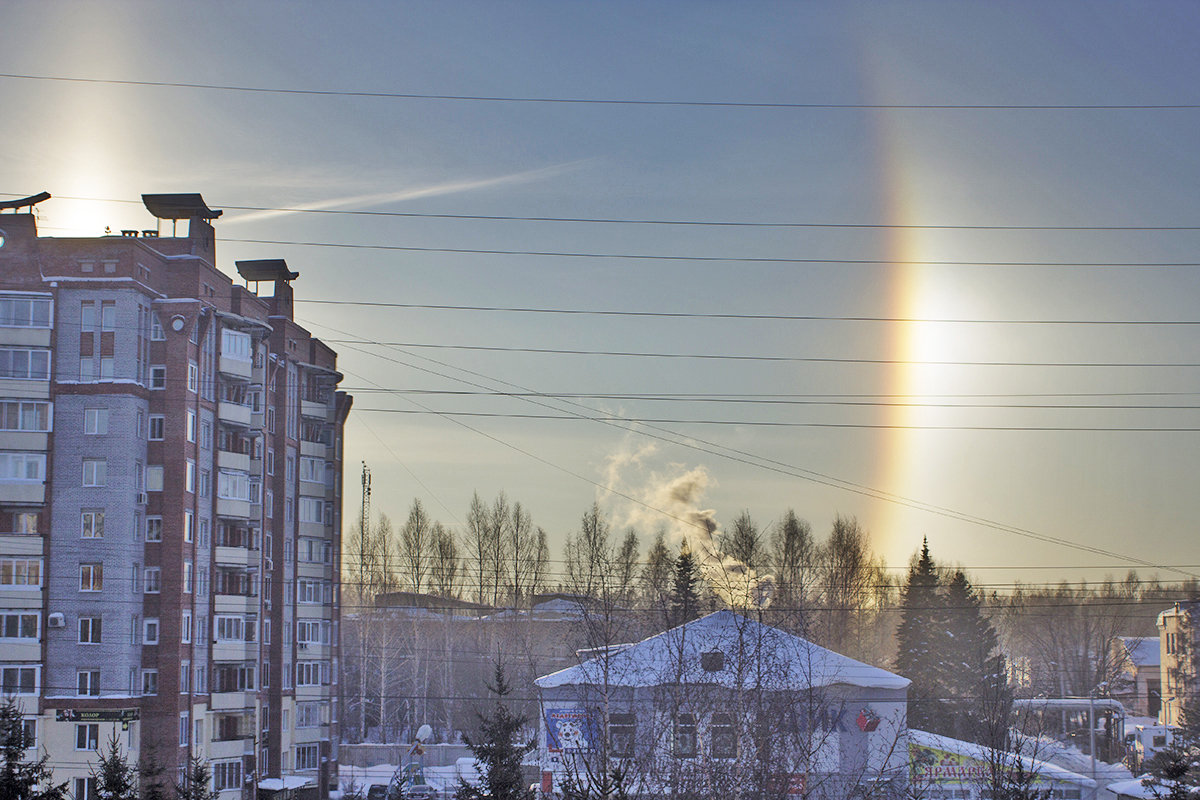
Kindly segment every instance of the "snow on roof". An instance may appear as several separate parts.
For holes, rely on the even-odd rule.
[[[610,686],[653,686],[676,682],[709,684],[734,687],[739,673],[743,673],[742,688],[804,689],[841,684],[866,688],[903,689],[911,683],[906,678],[836,653],[778,629],[752,620],[728,610],[722,610],[661,633],[615,653],[590,659],[578,665],[540,677],[535,682],[539,688],[594,684],[606,679]],[[704,669],[701,656],[715,651],[722,653],[723,667],[712,671]],[[751,666],[767,665],[766,671]],[[739,657],[745,666],[739,670]]]
[[[1120,637],[1132,663],[1137,666],[1158,666],[1160,662],[1160,643],[1158,637]]]
[[[993,756],[993,749],[982,745],[910,728],[908,732],[909,742],[923,747],[940,750],[984,762],[988,762]],[[1010,754],[1007,758],[1017,758],[1027,771],[1038,774],[1048,779],[1072,783],[1088,788],[1093,788],[1097,784],[1089,778],[1058,766],[1022,755]]]
[[[1119,797],[1139,798],[1143,800],[1151,800],[1165,796],[1175,785],[1175,781],[1165,780],[1156,781],[1154,786],[1148,787],[1143,785],[1142,780],[1150,776],[1144,775],[1133,779],[1109,784],[1105,789]]]

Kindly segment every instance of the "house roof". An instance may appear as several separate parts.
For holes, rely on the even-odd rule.
[[[907,731],[910,744],[954,754],[982,762],[988,763],[993,756],[993,750],[982,745],[911,728]],[[1006,753],[1004,759],[1019,759],[1024,769],[1048,779],[1076,784],[1086,788],[1096,787],[1096,782],[1087,777],[1050,763],[1046,761],[1036,760],[1028,756]]]
[[[1121,637],[1122,642],[1133,664],[1140,667],[1147,666],[1160,666],[1160,643],[1158,637]]]
[[[611,686],[640,687],[677,683],[706,684],[736,688],[740,681],[741,689],[793,690],[838,685],[885,689],[905,689],[911,681],[898,675],[836,653],[788,633],[724,609],[626,647],[585,661],[578,665],[540,677],[534,682],[541,689],[606,682]],[[719,651],[721,657],[701,657]],[[711,669],[721,661],[720,669]]]

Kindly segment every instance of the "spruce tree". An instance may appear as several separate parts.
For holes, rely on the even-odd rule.
[[[217,800],[219,792],[212,788],[210,770],[208,764],[201,758],[194,756],[188,762],[185,784],[176,784],[175,791],[177,800]]]
[[[912,681],[908,694],[908,727],[933,732],[942,732],[944,716],[940,699],[943,694],[941,660],[946,638],[946,622],[939,590],[940,579],[926,540],[915,563],[911,568],[902,594],[901,619],[897,631],[898,650],[895,664],[898,673]]]
[[[686,541],[681,546],[679,555],[675,562],[673,580],[668,612],[668,626],[673,627],[683,624],[700,616],[700,589],[701,579],[699,566]]]
[[[138,800],[137,770],[129,764],[125,754],[121,751],[118,735],[114,729],[107,743],[107,751],[103,750],[98,751],[99,761],[92,769],[91,774],[95,782],[96,797],[100,800]]]
[[[0,796],[6,800],[67,800],[67,783],[54,784],[48,753],[36,760],[26,760],[27,745],[21,708],[11,696],[0,703]]]
[[[985,717],[998,714],[1007,720],[1011,700],[1003,657],[998,656],[998,635],[982,608],[982,599],[962,571],[957,570],[945,588],[945,607],[947,611],[947,634],[943,647],[940,682],[944,688],[944,709],[948,714],[943,732],[953,737],[991,745],[999,734],[994,721]],[[981,698],[988,698],[988,708],[984,708]]]
[[[535,738],[523,743],[518,738],[528,719],[511,711],[506,704],[506,698],[511,692],[502,664],[496,663],[494,674],[494,684],[487,687],[496,698],[492,712],[487,715],[479,714],[482,738],[477,743],[463,737],[474,756],[482,766],[482,781],[480,787],[472,787],[463,780],[456,794],[456,800],[533,800],[533,794],[524,782],[521,765],[524,756],[536,746]]]

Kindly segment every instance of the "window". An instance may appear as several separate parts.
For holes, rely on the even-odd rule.
[[[2,666],[0,670],[0,694],[7,695],[31,695],[38,693],[38,667],[30,666]]]
[[[94,777],[74,778],[74,787],[73,800],[98,800]],[[87,272],[92,272],[92,262],[81,262],[82,271]]]
[[[146,466],[145,479],[145,487],[147,492],[158,492],[163,490],[164,480],[164,468],[160,465]]]
[[[116,305],[115,301],[101,301],[101,330],[107,332],[115,331],[116,327]],[[107,269],[108,262],[106,262],[106,271],[112,271]]]
[[[329,663],[322,661],[298,661],[296,665],[296,686],[316,686],[329,683]]]
[[[102,510],[85,510],[81,512],[81,518],[82,538],[88,539],[93,538],[102,538],[104,533],[105,512]]]
[[[22,737],[25,749],[32,749],[37,747],[37,730],[36,719],[26,718],[22,720]]]
[[[190,409],[186,411],[186,427],[185,425],[186,438],[188,442],[196,442],[196,425],[197,421],[195,412]]]
[[[215,637],[218,641],[247,641],[245,621],[241,616],[219,615],[214,617]]]
[[[100,674],[99,670],[81,670],[77,672],[77,696],[99,696],[100,692],[99,682],[100,680]]]
[[[0,589],[23,589],[40,587],[41,559],[21,558],[0,558]]]
[[[182,747],[188,745],[191,725],[189,712],[181,712],[179,715],[179,723],[178,727],[179,735],[178,745]]]
[[[40,614],[36,613],[14,612],[0,613],[0,638],[7,639],[35,639],[39,638]]]
[[[96,750],[99,746],[99,725],[96,723],[76,724],[76,739],[75,750]]]
[[[83,478],[82,483],[84,487],[102,487],[106,485],[106,480],[107,464],[106,459],[83,459]]]
[[[219,761],[212,763],[212,775],[213,789],[217,791],[232,790],[242,791],[242,761],[238,759],[227,761]]]
[[[95,363],[95,359],[91,356],[80,357],[80,365],[79,374],[81,382],[92,382],[96,380]]]
[[[157,516],[146,517],[146,534],[145,539],[149,542],[162,540],[162,518]]]
[[[86,563],[80,565],[80,591],[89,592],[97,592],[102,590],[103,586],[103,563]]]
[[[203,450],[212,450],[212,423],[206,420],[201,422],[200,431],[200,445]]]
[[[187,391],[194,393],[198,391],[198,365],[194,362],[189,362],[187,370]]]
[[[199,694],[207,694],[207,672],[204,666],[197,666],[195,669],[194,693]]]
[[[164,341],[166,337],[160,318],[156,312],[151,312],[151,335],[150,337],[152,341]]]
[[[211,478],[211,474],[209,470],[201,470],[199,474],[198,487],[198,493],[200,497],[208,497],[210,494]]]
[[[145,586],[144,591],[147,594],[156,594],[161,592],[161,569],[158,567],[146,567],[144,573],[144,582]]]
[[[181,614],[181,626],[180,628],[181,642],[187,644],[192,642],[192,610],[184,610]]]
[[[50,327],[51,302],[49,298],[37,298],[3,297],[0,301],[0,326],[11,327]]]
[[[183,526],[183,537],[185,542],[192,542],[194,535],[194,512],[190,509],[184,511]]]
[[[323,483],[325,479],[324,471],[325,467],[325,462],[321,459],[309,457],[300,457],[300,480],[310,482]]]
[[[275,452],[273,448],[268,448],[266,456],[266,468],[267,474],[273,476],[275,472]]]
[[[108,433],[108,408],[85,408],[84,413],[84,433],[87,435],[103,435]]]
[[[299,502],[299,508],[300,522],[305,523],[324,523],[324,502],[322,498],[300,497]]]
[[[28,348],[6,347],[0,347],[0,378],[9,378],[33,380],[48,380],[50,361],[48,350],[39,350]]]
[[[149,388],[153,390],[161,390],[166,388],[166,367],[163,365],[151,365],[149,372]]]
[[[158,673],[156,669],[148,669],[142,671],[142,695],[156,695],[158,688]]]
[[[95,332],[97,320],[96,313],[96,306],[94,301],[81,301],[80,325],[81,331],[88,332]]]
[[[78,621],[78,627],[79,633],[78,640],[80,644],[100,644],[102,641],[102,618],[98,616],[91,616],[89,617],[80,617]]]
[[[295,728],[310,728],[319,727],[322,723],[322,703],[318,702],[300,702],[296,704],[296,711]]]
[[[0,481],[7,482],[37,482],[45,480],[45,473],[46,457],[44,453],[0,452]]]
[[[183,592],[189,594],[193,592],[193,563],[190,561],[185,561],[183,565]]]
[[[152,441],[159,441],[164,439],[165,431],[165,417],[161,415],[150,415],[149,420],[148,439]]]
[[[295,749],[295,770],[315,770],[318,766],[318,744],[308,744],[306,745],[298,745]]]
[[[327,620],[297,620],[297,643],[305,645],[310,644],[329,644],[329,626]]]
[[[246,473],[236,472],[218,471],[217,493],[219,498],[249,501],[249,478]]]
[[[157,618],[148,618],[143,621],[143,644],[148,645],[154,645],[159,643],[160,626]]]
[[[14,530],[11,532],[21,534],[37,534],[39,514],[36,512],[13,512]]]
[[[712,758],[731,759],[737,757],[737,733],[732,716],[726,713],[714,713],[711,718],[710,729],[709,733],[711,742],[710,750]]]
[[[697,728],[695,715],[690,713],[680,713],[675,715],[673,746],[673,752],[676,757],[687,758],[692,758],[696,756],[697,742]]]
[[[0,401],[0,430],[9,431],[21,431],[48,432],[50,428],[50,403],[43,401]]]
[[[199,544],[201,548],[207,548],[210,543],[210,535],[209,537],[210,523],[208,519],[201,519],[199,523]],[[201,472],[202,487],[206,485],[207,472]],[[207,490],[203,490],[202,495],[207,496]]]
[[[221,355],[226,358],[248,362],[252,362],[251,343],[250,334],[226,329],[222,331],[222,338]]]
[[[617,757],[629,757],[634,754],[635,732],[635,715],[631,713],[615,713],[610,715],[609,723],[610,741],[610,753]]]
[[[114,370],[115,363],[113,357],[102,357],[100,360],[100,371],[99,376],[101,381],[109,381],[113,380],[115,375]]]

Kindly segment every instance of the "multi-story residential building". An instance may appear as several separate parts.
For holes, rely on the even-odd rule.
[[[237,262],[244,287],[217,268],[213,220],[221,216],[197,195],[146,195],[145,206],[172,235],[154,229],[88,238],[39,237],[31,206],[47,196],[0,204],[0,247],[0,690],[21,700],[39,749],[49,753],[57,780],[69,780],[77,800],[89,798],[95,750],[114,734],[133,761],[163,767],[163,781],[174,783],[194,756],[209,762],[222,799],[254,795],[256,784],[307,785],[321,798],[336,786],[342,431],[352,400],[337,388],[336,354],[293,320],[291,272],[282,260]]]
[[[1174,603],[1173,607],[1161,612],[1157,619],[1160,644],[1160,678],[1162,690],[1160,721],[1167,726],[1178,726],[1181,721],[1181,712],[1186,704],[1195,704],[1200,676],[1200,639],[1197,635],[1197,616],[1200,612],[1200,601],[1191,600]]]

